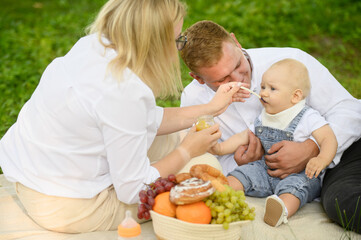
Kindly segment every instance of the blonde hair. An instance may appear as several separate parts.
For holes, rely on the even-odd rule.
[[[211,21],[204,20],[206,21],[200,21],[194,24],[183,33],[187,36],[187,42],[184,48],[180,52],[181,57],[190,70],[197,73],[199,68],[206,67],[211,67],[219,61],[223,55],[222,47],[224,42],[231,42],[235,44],[234,40],[228,32],[221,26]]]
[[[308,71],[306,66],[302,63],[294,59],[287,58],[279,61],[271,65],[272,66],[268,69],[270,70],[274,69],[278,67],[284,67],[287,71],[288,76],[290,76],[290,80],[292,80],[291,84],[293,85],[294,89],[301,89],[303,93],[303,97],[306,98],[309,94],[311,87],[311,85]]]
[[[102,8],[95,20],[88,28],[89,33],[98,33],[99,41],[107,48],[112,48],[117,52],[117,56],[109,63],[108,69],[117,79],[122,80],[123,72],[126,68],[130,69],[148,86],[152,89],[154,96],[162,98],[170,96],[179,96],[179,93],[182,89],[182,84],[180,72],[180,65],[174,37],[174,26],[182,21],[185,14],[185,5],[177,0],[109,0]],[[111,43],[107,44],[102,41],[102,37],[107,38]]]

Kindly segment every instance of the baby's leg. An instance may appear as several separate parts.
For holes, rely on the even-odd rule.
[[[227,179],[229,183],[229,186],[233,188],[235,190],[240,190],[244,191],[244,189],[243,185],[236,177],[232,176],[228,176]]]
[[[286,193],[279,195],[279,197],[284,203],[287,209],[288,213],[288,218],[289,218],[296,213],[299,208],[300,204],[300,200],[295,196],[289,193]]]
[[[288,218],[292,216],[298,209],[300,205],[300,201],[297,197],[293,195],[288,193],[285,193],[278,196],[276,195],[269,196],[266,200],[265,210],[264,221],[271,226],[276,227],[282,224],[282,223],[286,223],[288,222]]]
[[[245,192],[245,195],[255,197],[265,197],[273,194],[272,188],[268,181],[269,177],[266,170],[266,166],[263,160],[259,160],[254,162],[236,167],[232,172],[230,172],[227,178],[231,187],[236,190],[241,190]]]
[[[272,226],[277,226],[283,223],[286,223],[288,218],[292,216],[296,213],[298,209],[308,202],[319,196],[320,188],[320,180],[314,178],[310,180],[304,173],[297,174],[293,174],[278,182],[276,181],[274,182],[276,185],[274,192],[276,195],[269,196],[266,200],[266,204],[264,220],[266,223]]]

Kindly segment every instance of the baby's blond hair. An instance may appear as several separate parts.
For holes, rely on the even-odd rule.
[[[303,93],[303,98],[305,98],[309,95],[311,87],[311,85],[309,75],[307,68],[304,64],[299,61],[298,61],[294,59],[288,58],[279,61],[271,65],[271,67],[266,71],[274,70],[279,67],[281,67],[285,68],[289,77],[291,81],[288,83],[295,89],[301,89]]]

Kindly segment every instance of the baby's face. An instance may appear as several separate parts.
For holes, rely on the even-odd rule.
[[[281,67],[277,67],[266,71],[263,76],[261,86],[260,96],[265,100],[261,102],[264,107],[266,112],[270,114],[275,114],[285,110],[293,106],[292,99],[293,94],[294,90],[290,83],[291,79],[285,68]]]

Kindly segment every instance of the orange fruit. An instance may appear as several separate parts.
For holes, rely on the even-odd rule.
[[[211,211],[209,207],[202,201],[194,203],[183,205],[178,205],[176,209],[176,217],[177,219],[192,223],[209,224],[211,221],[212,216],[211,215]]]
[[[176,213],[176,205],[171,202],[170,203],[169,196],[170,192],[168,191],[169,192],[164,192],[157,195],[154,200],[155,200],[155,204],[153,206],[153,211],[154,211],[160,214],[171,217],[175,217]]]

